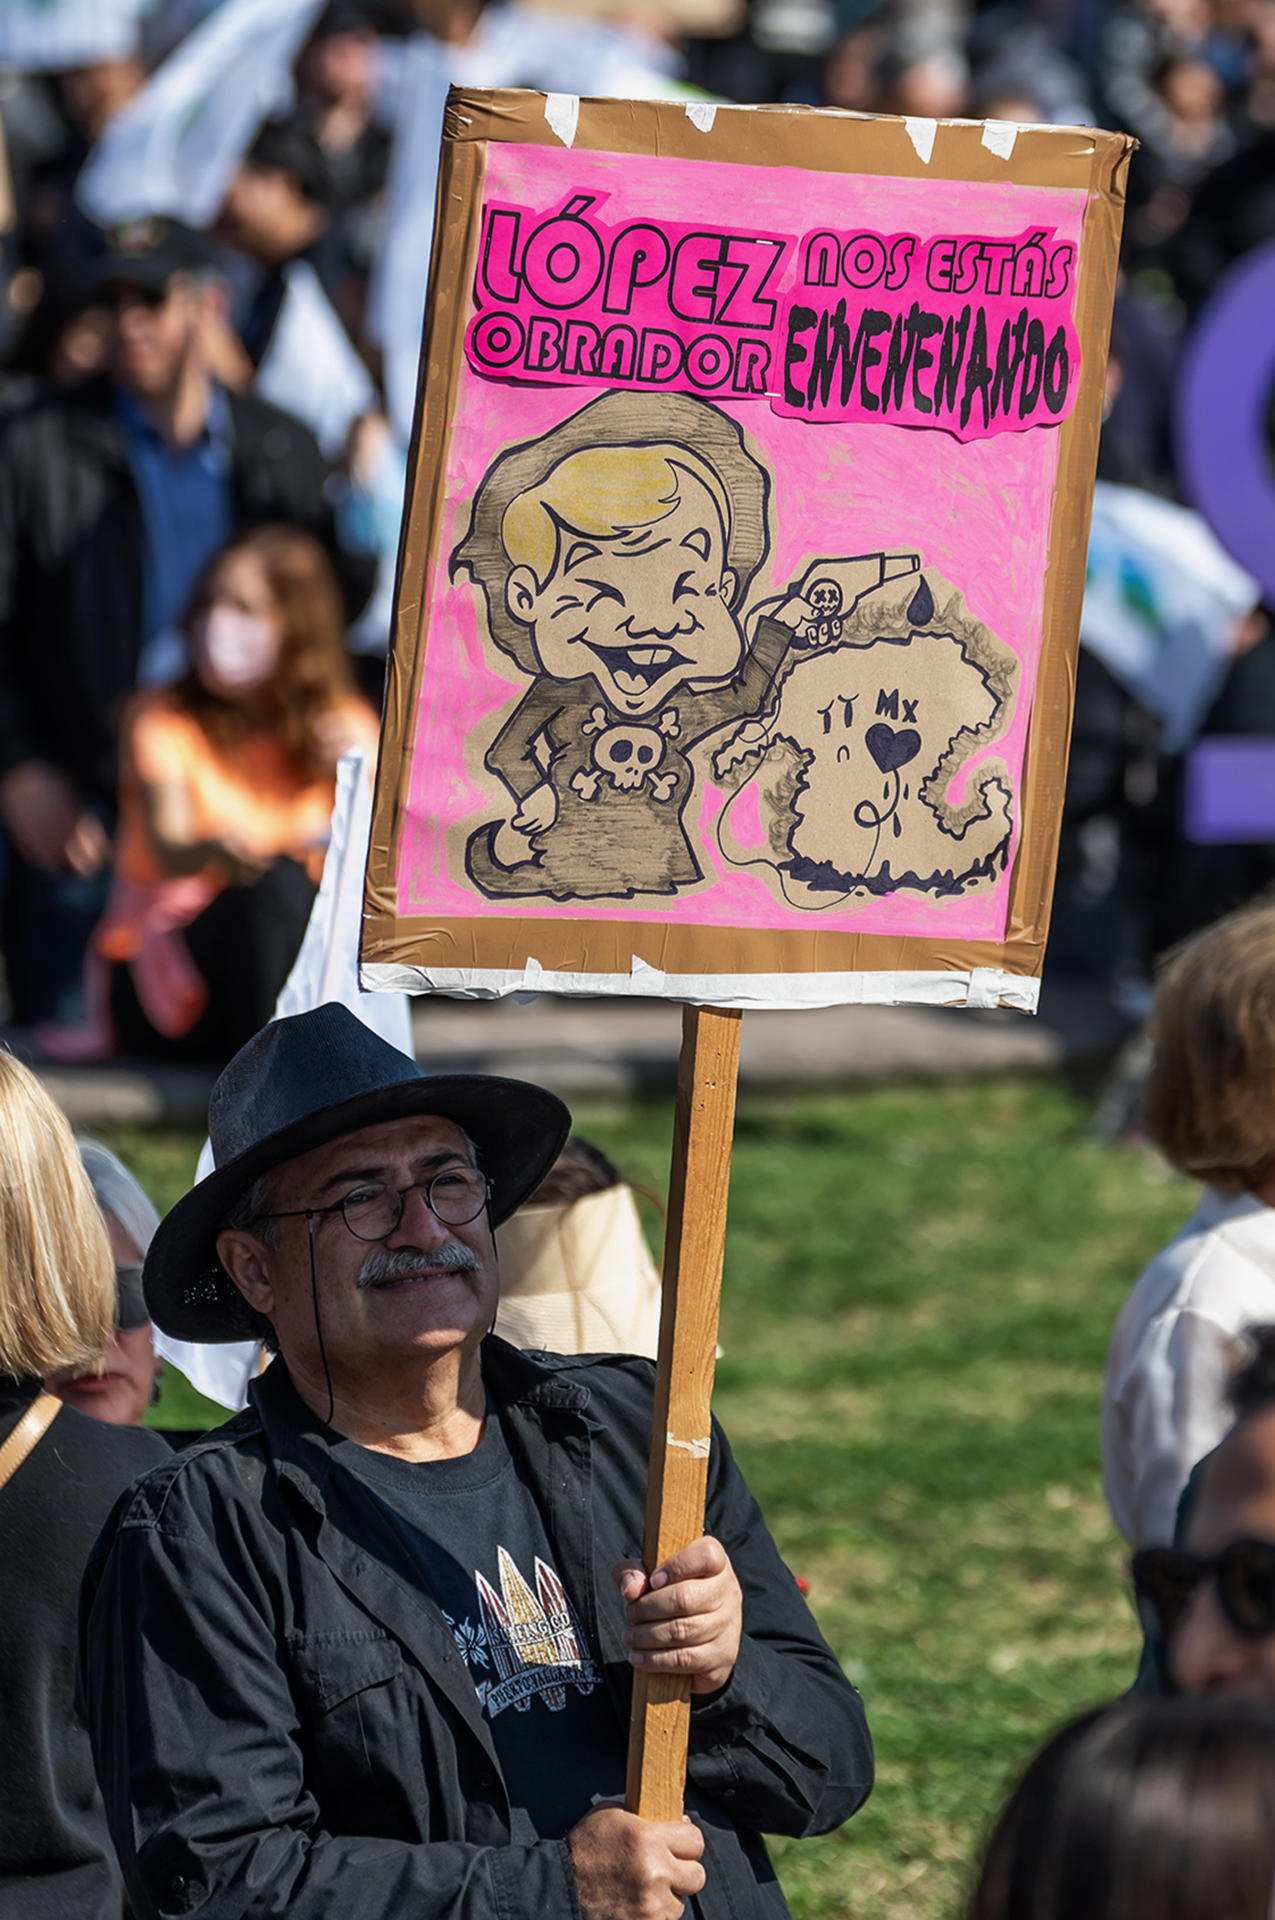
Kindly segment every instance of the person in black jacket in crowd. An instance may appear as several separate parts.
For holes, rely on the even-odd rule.
[[[107,1232],[68,1123],[30,1070],[0,1050],[0,1731],[0,1920],[121,1920],[123,1896],[84,1726],[73,1714],[77,1594],[83,1570],[103,1521],[128,1483],[169,1454],[159,1436],[132,1428],[109,1427],[43,1393],[42,1375],[100,1361],[115,1330],[116,1275]]]
[[[524,1354],[489,1335],[498,1295],[492,1232],[540,1182],[566,1138],[570,1116],[550,1093],[514,1081],[425,1074],[341,1007],[327,1005],[264,1028],[223,1071],[209,1109],[216,1169],[167,1215],[146,1257],[145,1290],[155,1321],[174,1336],[225,1341],[263,1332],[280,1354],[254,1388],[251,1407],[121,1501],[85,1576],[81,1681],[109,1821],[133,1903],[146,1915],[305,1920],[358,1911],[439,1920],[673,1920],[691,1898],[701,1920],[764,1920],[787,1912],[759,1835],[827,1832],[867,1797],[873,1765],[862,1703],[823,1641],[718,1430],[708,1459],[707,1534],[646,1575],[639,1560],[654,1379],[649,1361]],[[648,1822],[621,1808],[633,1668],[688,1676],[692,1695],[687,1821]]]
[[[133,252],[114,254],[96,269],[97,298],[110,309],[109,374],[49,397],[9,422],[0,438],[0,816],[10,851],[1,937],[15,1019],[21,1024],[77,1016],[85,944],[105,902],[116,782],[116,730],[121,702],[140,683],[177,678],[185,664],[175,630],[207,561],[242,529],[272,521],[293,524],[318,535],[337,562],[351,612],[358,610],[371,584],[371,567],[339,555],[325,489],[329,471],[308,428],[267,404],[219,385],[204,370],[204,342],[210,321],[206,252],[198,237],[154,222]]]

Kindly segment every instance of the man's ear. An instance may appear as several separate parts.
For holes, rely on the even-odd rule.
[[[512,618],[525,626],[533,624],[540,590],[535,574],[529,566],[521,565],[513,568],[507,580],[505,592],[506,608]]]
[[[267,1317],[272,1317],[274,1306],[274,1291],[268,1275],[264,1249],[260,1241],[247,1230],[225,1230],[217,1237],[216,1248],[219,1262],[251,1307]]]
[[[728,568],[723,570],[720,583],[720,595],[722,600],[727,607],[733,607],[739,584],[738,574],[733,570]]]

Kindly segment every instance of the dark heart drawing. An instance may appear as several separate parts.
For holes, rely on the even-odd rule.
[[[865,745],[878,768],[884,773],[900,768],[916,757],[921,747],[920,735],[912,729],[895,730],[885,723],[877,723],[868,728],[864,737]]]

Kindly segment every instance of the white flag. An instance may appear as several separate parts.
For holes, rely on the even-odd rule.
[[[455,50],[423,34],[411,40],[404,53],[399,74],[399,109],[391,153],[384,234],[369,282],[365,325],[369,337],[383,348],[383,382],[389,419],[400,442],[407,445],[412,431],[425,295],[428,280],[434,223],[434,208],[445,103],[449,86],[457,79]]]
[[[276,323],[254,383],[254,393],[303,421],[314,433],[326,458],[334,461],[341,452],[354,419],[380,406],[371,377],[352,345],[313,268],[306,261],[294,260],[284,268],[285,293]]]
[[[265,120],[290,107],[294,94],[291,66],[323,0],[224,0],[161,64],[142,89],[111,121],[80,174],[75,196],[90,218],[107,227],[151,216],[167,216],[199,229],[210,225],[220,209],[233,173]]]
[[[384,239],[369,282],[366,325],[368,337],[383,348],[386,406],[397,437],[406,445],[412,429],[424,309],[430,267],[443,114],[449,86],[534,88],[550,92],[608,97],[666,97],[676,90],[671,74],[677,63],[671,50],[642,35],[611,24],[497,1],[482,12],[472,39],[463,46],[445,45],[424,34],[409,42],[396,83],[399,103],[391,158]]]
[[[361,748],[353,748],[340,759],[330,839],[321,884],[297,959],[276,1003],[275,1018],[294,1015],[333,1001],[341,1003],[388,1043],[411,1057],[413,1046],[409,996],[395,992],[365,992],[358,983],[358,950],[363,908],[364,879],[372,824],[372,771]]]
[[[1161,720],[1161,747],[1168,753],[1180,751],[1195,735],[1225,676],[1236,622],[1259,602],[1260,584],[1228,555],[1199,513],[1138,489],[1099,482],[1095,489],[1080,640],[1146,711]]]

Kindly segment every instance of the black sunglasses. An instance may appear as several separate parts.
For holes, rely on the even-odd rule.
[[[171,289],[167,285],[160,287],[129,282],[112,282],[104,285],[94,302],[116,315],[127,306],[141,306],[149,312],[157,312],[167,301]]]
[[[1132,1555],[1131,1569],[1136,1595],[1145,1626],[1156,1627],[1167,1641],[1176,1631],[1200,1582],[1213,1579],[1221,1608],[1230,1625],[1244,1637],[1258,1638],[1275,1633],[1275,1542],[1242,1538],[1228,1544],[1217,1556],[1202,1556],[1170,1548],[1143,1549]]]

